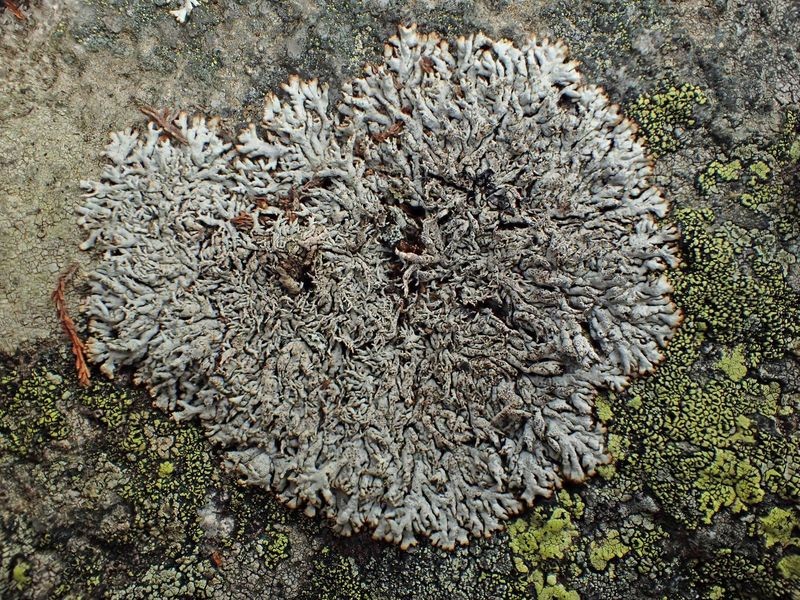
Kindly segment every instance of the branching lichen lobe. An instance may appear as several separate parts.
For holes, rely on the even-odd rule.
[[[668,207],[649,182],[649,163],[629,124],[598,88],[584,84],[562,45],[532,40],[520,48],[477,34],[449,43],[405,27],[385,48],[384,62],[343,87],[341,103],[332,110],[325,85],[293,78],[284,86],[285,98],[267,97],[262,135],[250,126],[233,149],[217,136],[214,122],[175,120],[187,144],[173,145],[152,125],[144,134],[116,133],[106,152],[109,162],[100,182],[86,182],[87,200],[79,212],[89,236],[83,247],[97,246],[106,253],[91,277],[89,355],[108,376],[131,364],[160,407],[180,418],[198,417],[245,481],[272,489],[288,504],[327,515],[341,534],[370,528],[376,536],[409,547],[421,533],[445,548],[500,529],[504,520],[568,480],[580,481],[607,460],[602,428],[592,413],[597,389],[621,389],[632,375],[652,370],[679,319],[663,270],[676,264],[675,230],[655,223]]]

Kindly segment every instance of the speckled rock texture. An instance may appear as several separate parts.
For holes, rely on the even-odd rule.
[[[23,20],[0,8],[0,341],[5,355],[0,369],[0,595],[4,598],[492,598],[795,598],[800,580],[800,434],[800,265],[800,169],[800,48],[793,32],[800,26],[800,10],[795,2],[599,0],[587,1],[298,2],[199,3],[179,22],[180,2],[23,2]],[[446,552],[424,539],[408,551],[361,533],[346,539],[334,532],[328,520],[286,508],[268,491],[238,484],[197,422],[175,423],[132,384],[128,367],[119,368],[113,385],[95,371],[90,388],[78,387],[68,346],[49,300],[57,274],[77,261],[82,267],[70,282],[68,300],[82,336],[89,336],[76,299],[91,292],[86,276],[100,264],[77,249],[84,236],[75,222],[80,180],[100,181],[104,161],[98,154],[112,131],[148,128],[142,105],[220,117],[216,136],[232,145],[246,124],[261,119],[263,97],[295,74],[327,84],[330,106],[339,105],[364,63],[381,63],[384,43],[401,22],[451,39],[481,31],[492,39],[509,38],[520,48],[531,34],[565,42],[585,79],[599,85],[638,127],[637,138],[653,159],[653,182],[672,203],[665,222],[678,231],[682,264],[669,271],[672,299],[684,316],[658,367],[623,390],[600,391],[590,413],[606,430],[603,442],[612,459],[581,485],[567,483],[549,499],[540,498],[492,536]]]

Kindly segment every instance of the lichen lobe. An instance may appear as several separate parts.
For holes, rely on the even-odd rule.
[[[181,418],[197,417],[245,481],[274,490],[286,503],[328,516],[343,535],[369,527],[377,537],[409,547],[423,534],[445,549],[500,528],[504,520],[568,480],[580,481],[606,460],[602,428],[592,413],[598,389],[618,389],[656,364],[679,319],[663,270],[677,263],[674,229],[656,224],[667,204],[648,180],[651,167],[629,124],[596,86],[585,85],[562,45],[532,40],[521,47],[476,34],[452,44],[405,27],[386,46],[383,62],[343,87],[341,103],[331,108],[326,86],[291,78],[282,97],[268,96],[261,128],[245,129],[236,148],[222,142],[212,121],[176,119],[187,144],[162,140],[155,125],[142,134],[114,133],[101,182],[84,182],[88,194],[79,217],[89,236],[83,247],[103,249],[103,259],[91,276],[89,357],[109,376],[130,364],[161,407]]]

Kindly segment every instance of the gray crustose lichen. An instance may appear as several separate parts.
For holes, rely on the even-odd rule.
[[[90,325],[89,356],[109,376],[129,364],[160,406],[180,419],[197,418],[244,481],[270,489],[290,505],[328,516],[343,535],[368,528],[378,537],[409,547],[422,535],[445,549],[500,528],[504,520],[568,480],[580,481],[607,459],[602,429],[592,411],[598,389],[621,389],[631,376],[653,368],[679,319],[664,271],[677,263],[673,228],[655,223],[668,208],[659,191],[649,183],[650,165],[630,125],[599,88],[585,84],[562,45],[532,40],[520,47],[476,34],[449,43],[410,27],[386,44],[383,64],[367,66],[363,76],[343,86],[340,102],[332,108],[326,86],[294,77],[266,101],[263,122],[244,131],[235,147],[222,140],[215,121],[179,116],[175,122],[187,143],[167,140],[153,123],[144,133],[114,133],[100,181],[88,182],[79,220],[89,234],[83,247],[102,250],[86,304]]]

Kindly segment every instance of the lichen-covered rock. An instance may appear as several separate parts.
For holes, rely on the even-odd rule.
[[[421,533],[443,548],[498,529],[508,517],[568,480],[579,481],[606,460],[602,429],[592,412],[597,389],[621,389],[632,375],[652,370],[679,319],[663,269],[676,264],[673,229],[656,225],[667,204],[648,180],[650,166],[632,128],[598,88],[585,84],[561,45],[532,40],[520,48],[477,34],[449,43],[404,27],[385,47],[384,61],[344,87],[339,105],[331,109],[326,86],[293,78],[284,87],[286,97],[268,96],[262,126],[246,129],[235,148],[221,139],[213,121],[178,119],[173,123],[187,143],[166,140],[154,125],[142,134],[114,133],[102,181],[84,183],[88,193],[79,218],[89,235],[84,247],[103,250],[103,259],[91,275],[89,355],[109,376],[129,364],[160,406],[181,418],[199,417],[211,439],[223,446],[228,464],[250,483],[273,489],[287,503],[329,516],[341,534],[371,528],[375,536],[409,547]]]

